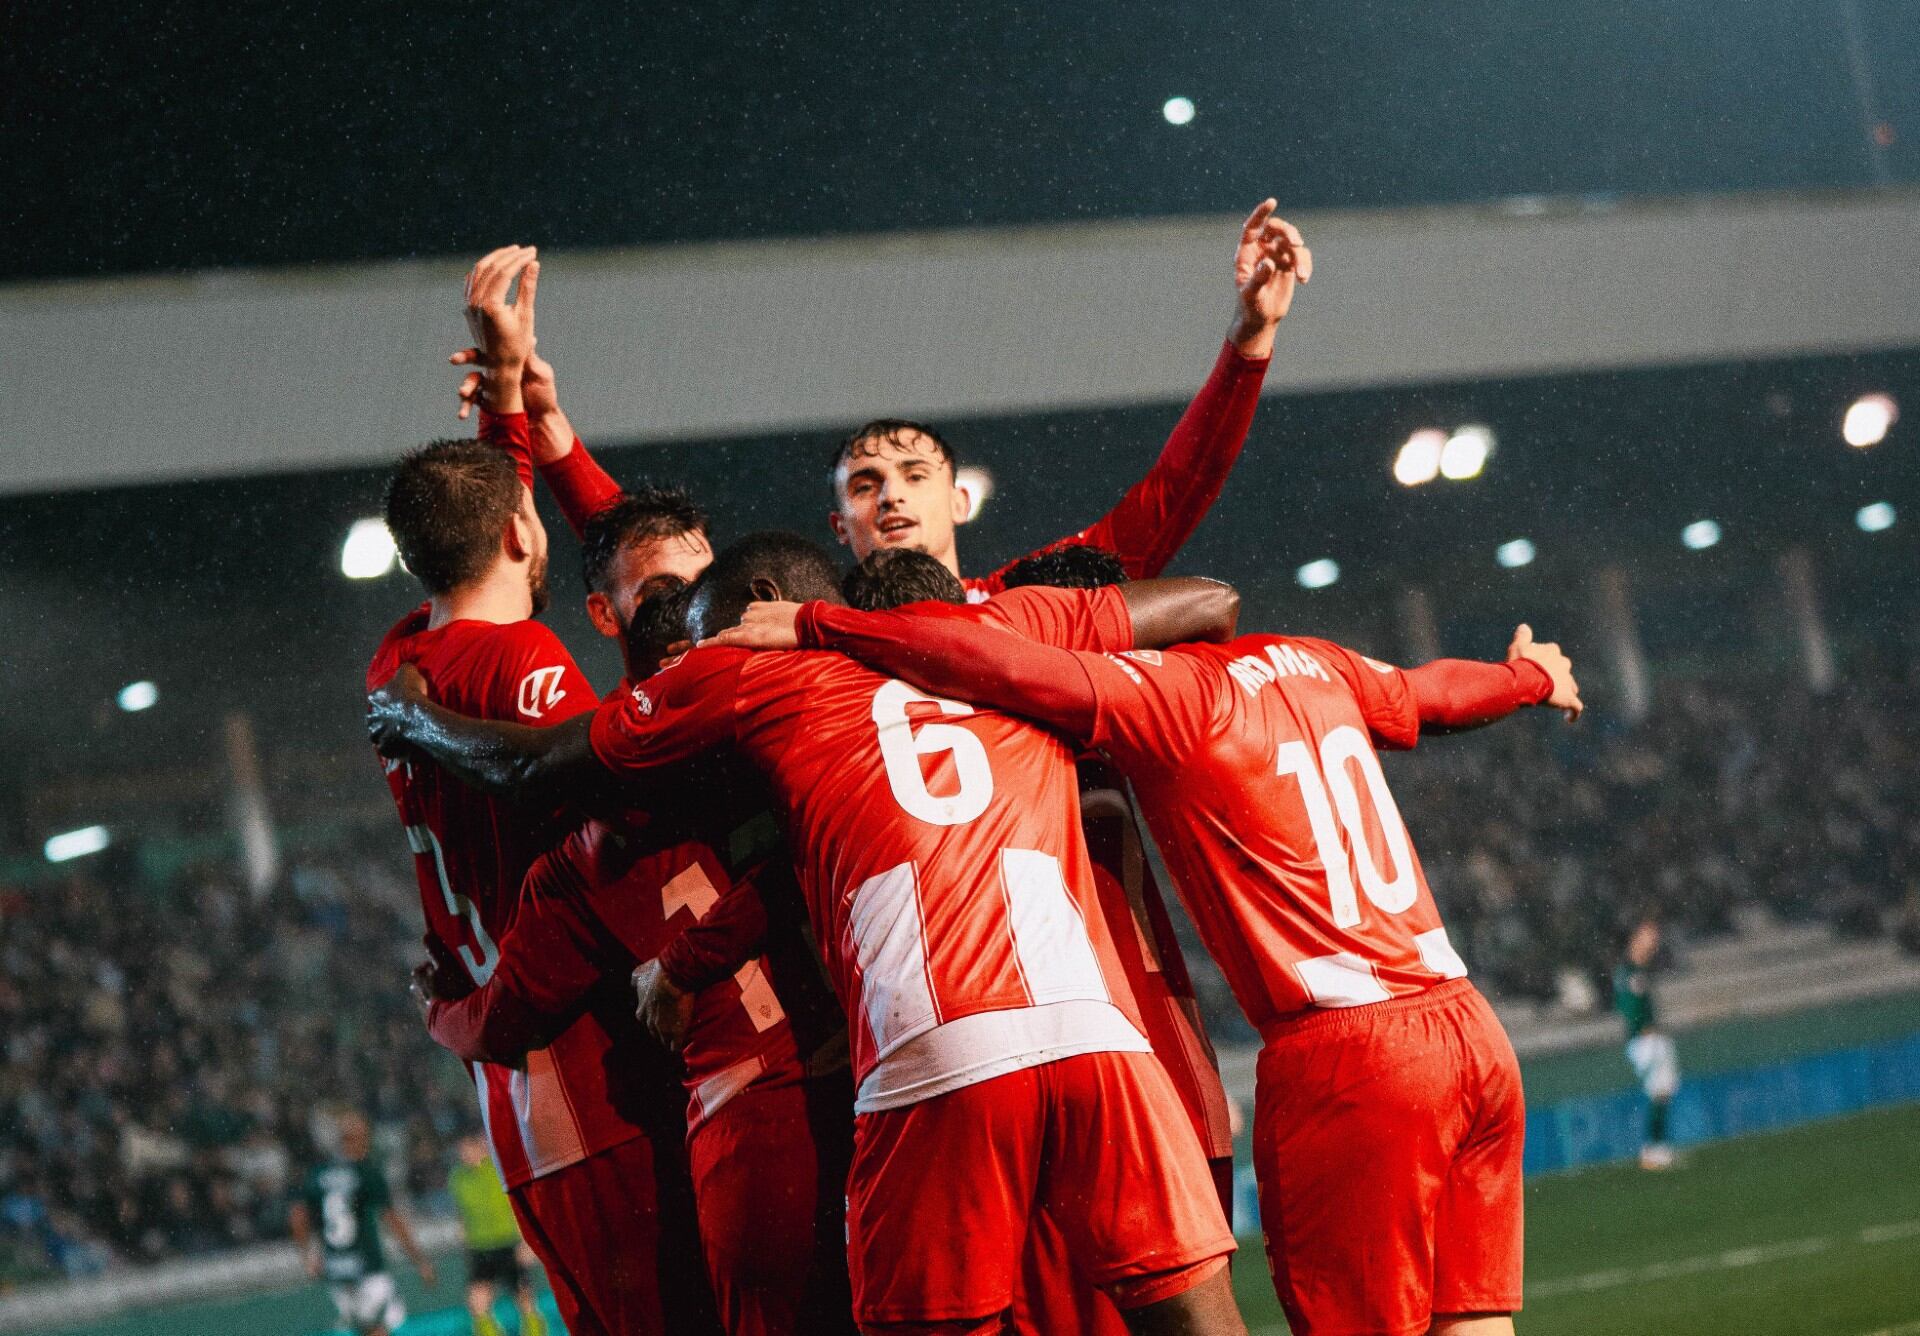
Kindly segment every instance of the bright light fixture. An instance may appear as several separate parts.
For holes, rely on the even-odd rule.
[[[1863,532],[1876,533],[1888,529],[1896,522],[1896,509],[1889,503],[1884,501],[1869,504],[1857,510],[1855,520],[1857,525]]]
[[[1478,425],[1467,425],[1459,428],[1446,439],[1440,455],[1439,469],[1442,476],[1455,481],[1472,479],[1480,474],[1494,447],[1494,436],[1489,428]]]
[[[110,841],[108,829],[100,824],[54,835],[44,843],[44,854],[49,862],[58,863],[96,853],[108,847]]]
[[[1702,519],[1689,524],[1682,530],[1682,543],[1691,550],[1705,550],[1719,543],[1722,537],[1722,529],[1718,523],[1710,519]]]
[[[969,522],[978,517],[994,490],[994,479],[987,469],[976,466],[966,466],[959,469],[955,476],[955,486],[969,498],[969,509],[962,523]]]
[[[153,681],[142,680],[128,684],[119,691],[116,698],[120,709],[129,712],[139,712],[152,707],[158,700],[158,687]]]
[[[397,558],[397,550],[385,523],[379,519],[359,519],[352,524],[341,550],[340,567],[344,576],[353,579],[374,579],[385,575],[393,569]]]
[[[1340,569],[1337,563],[1329,558],[1323,558],[1305,564],[1298,568],[1296,575],[1297,581],[1302,587],[1311,590],[1327,587],[1336,582],[1340,574]]]
[[[1496,549],[1496,559],[1499,565],[1505,568],[1514,569],[1526,566],[1533,562],[1537,556],[1535,544],[1527,538],[1518,538],[1502,544]]]
[[[1184,126],[1192,121],[1196,113],[1195,105],[1191,99],[1183,96],[1175,96],[1167,100],[1163,105],[1163,116],[1169,124],[1176,126]]]
[[[1433,480],[1440,474],[1442,454],[1448,439],[1444,432],[1433,428],[1423,428],[1412,433],[1397,454],[1393,467],[1394,478],[1404,486],[1417,486]]]
[[[1898,405],[1890,395],[1875,393],[1861,397],[1849,407],[1843,420],[1842,433],[1847,445],[1857,448],[1871,447],[1881,442],[1898,419]]]

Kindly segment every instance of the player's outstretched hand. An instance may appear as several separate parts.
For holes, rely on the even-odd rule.
[[[529,354],[521,379],[523,405],[530,419],[537,420],[558,412],[557,388],[553,368],[536,350]],[[456,390],[459,419],[467,420],[474,408],[481,405],[485,379],[481,370],[469,370]],[[484,355],[478,347],[466,347],[452,355],[448,361],[455,366],[477,366]]]
[[[1259,357],[1270,355],[1276,326],[1287,316],[1297,287],[1311,280],[1313,256],[1296,227],[1276,215],[1277,202],[1270,198],[1258,205],[1244,224],[1234,259],[1234,278],[1239,306],[1230,339],[1244,356]]]
[[[483,256],[468,276],[465,289],[465,315],[475,346],[449,359],[459,366],[470,360],[480,368],[479,392],[485,405],[500,413],[521,411],[520,383],[535,344],[535,302],[539,269],[535,247],[508,245]],[[517,277],[520,285],[517,300],[509,305],[508,294]],[[477,356],[467,360],[469,351]]]
[[[388,681],[369,695],[367,720],[368,738],[383,756],[394,757],[406,755],[409,749],[402,733],[411,707],[428,699],[426,679],[413,664],[403,664]]]
[[[1570,660],[1557,643],[1534,641],[1530,625],[1522,624],[1517,627],[1507,655],[1508,662],[1524,659],[1534,662],[1547,672],[1552,682],[1552,691],[1546,703],[1562,710],[1569,724],[1578,719],[1584,707],[1579,695],[1579,688]]]
[[[700,642],[702,646],[715,645],[728,645],[757,650],[791,650],[799,648],[797,621],[800,604],[791,602],[771,601],[750,603],[747,607],[740,623]]]
[[[654,958],[638,966],[631,976],[636,995],[636,1017],[668,1051],[678,1052],[683,1046],[693,1011],[694,995],[676,986],[666,975],[658,960]]]

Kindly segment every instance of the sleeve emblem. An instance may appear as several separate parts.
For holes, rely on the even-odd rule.
[[[534,670],[521,679],[518,690],[517,703],[520,714],[537,720],[568,694],[562,683],[565,673],[564,664]]]

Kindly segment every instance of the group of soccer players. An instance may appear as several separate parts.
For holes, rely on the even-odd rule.
[[[852,432],[833,457],[831,531],[859,563],[849,572],[804,536],[761,532],[715,550],[704,511],[682,490],[613,484],[577,439],[534,341],[539,262],[530,247],[494,251],[469,274],[463,404],[479,407],[479,439],[437,442],[408,454],[389,481],[386,522],[429,600],[390,629],[368,669],[369,721],[419,873],[430,958],[415,974],[430,1033],[471,1066],[488,1135],[519,1221],[573,1332],[1243,1332],[1229,1282],[1231,1151],[1227,1101],[1137,821],[1144,816],[1206,945],[1262,1039],[1253,1138],[1269,1264],[1295,1333],[1507,1332],[1520,1301],[1520,1088],[1512,1050],[1447,939],[1375,753],[1546,702],[1577,714],[1578,690],[1565,657],[1521,628],[1503,663],[1444,660],[1405,672],[1316,639],[1236,633],[1237,597],[1213,581],[1155,579],[1218,496],[1249,430],[1276,330],[1313,265],[1302,237],[1264,202],[1245,223],[1234,258],[1237,307],[1226,347],[1153,467],[1100,522],[984,579],[962,579],[955,536],[968,508],[948,445],[927,425],[883,418]],[[592,624],[621,647],[626,680],[602,699],[537,615],[546,601],[547,537],[531,499],[537,472],[581,539]]]

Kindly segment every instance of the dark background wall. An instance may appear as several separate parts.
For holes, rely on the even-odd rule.
[[[1920,179],[1920,25],[1908,0],[1605,0],[1584,4],[1483,0],[1448,5],[1321,0],[1230,6],[1115,0],[1100,5],[780,4],[759,0],[645,6],[606,0],[536,4],[68,4],[9,5],[0,34],[0,216],[8,221],[0,278],[471,252],[509,238],[572,246],[1234,211],[1272,191],[1291,209],[1446,202],[1532,194],[1649,194],[1851,187]],[[1197,103],[1192,124],[1172,128],[1159,110],[1175,94]]]

